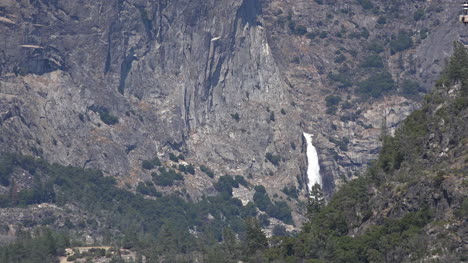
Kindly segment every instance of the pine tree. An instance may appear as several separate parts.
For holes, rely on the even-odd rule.
[[[230,258],[235,258],[236,254],[237,246],[237,240],[235,235],[233,231],[230,227],[227,227],[223,229],[223,245],[227,253],[229,254]]]
[[[268,246],[268,241],[263,231],[260,226],[259,221],[255,218],[250,218],[246,220],[246,235],[245,246],[244,250],[246,255],[253,255],[258,251],[266,249]]]
[[[321,208],[325,205],[325,201],[323,193],[321,188],[319,184],[315,184],[312,188],[309,194],[308,204],[307,209],[307,215],[310,220],[316,213],[320,212]]]

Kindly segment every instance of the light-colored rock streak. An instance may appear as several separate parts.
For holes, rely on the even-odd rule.
[[[322,186],[322,179],[320,175],[320,168],[318,156],[317,151],[314,145],[313,144],[313,138],[312,140],[313,135],[307,133],[303,133],[307,143],[307,153],[308,167],[307,171],[308,183],[308,187],[310,191],[314,185],[319,184],[321,188]]]

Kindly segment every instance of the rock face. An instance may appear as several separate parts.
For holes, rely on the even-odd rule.
[[[415,65],[409,65],[410,57],[423,69],[414,76],[425,86],[431,86],[443,62],[444,51],[449,51],[460,30],[453,21],[456,10],[445,7],[428,11],[427,20],[412,20],[401,14],[402,23],[388,23],[379,29],[377,20],[382,13],[369,11],[353,1],[343,1],[343,8],[325,4],[319,6],[318,1],[204,0],[151,1],[133,0],[97,1],[26,0],[0,2],[0,32],[2,36],[0,56],[0,147],[5,151],[41,156],[52,162],[99,169],[133,190],[138,182],[149,178],[149,172],[141,168],[141,162],[157,156],[166,162],[170,153],[184,155],[187,163],[197,166],[197,174],[183,186],[194,200],[211,191],[214,180],[198,171],[199,164],[209,166],[218,176],[226,174],[242,175],[253,184],[264,184],[269,192],[282,195],[280,190],[286,185],[295,186],[306,195],[306,165],[304,132],[315,134],[321,165],[325,192],[329,195],[334,191],[335,185],[347,180],[353,172],[360,171],[378,153],[380,126],[385,115],[388,127],[394,127],[418,105],[414,100],[395,95],[363,102],[349,89],[339,89],[327,79],[328,72],[343,65],[333,57],[346,45],[346,59],[353,60],[354,49],[358,58],[366,52],[363,45],[368,39],[340,39],[332,33],[343,28],[351,32],[366,28],[372,39],[389,38],[401,29],[421,30],[426,28],[431,32],[425,39],[413,34],[415,43],[410,49],[394,54],[384,52],[385,64],[397,81],[406,77]],[[331,94],[338,94],[355,103],[352,109],[340,110],[338,115],[327,115],[324,98]],[[310,34],[317,30],[329,32],[330,37],[313,40],[300,33],[291,33],[290,21],[299,21]],[[432,2],[408,1],[397,8],[411,14],[420,9],[428,10],[434,6]],[[279,165],[275,165],[265,160],[267,152],[280,157]],[[339,116],[351,115],[355,110],[360,112],[355,119],[345,120]],[[347,149],[338,146],[343,137],[347,137]],[[403,69],[398,68],[398,61],[404,60]]]
[[[112,2],[24,1],[2,7],[2,17],[14,22],[1,24],[1,33],[5,36],[4,49],[1,56],[1,84],[2,146],[3,150],[42,156],[50,161],[90,168],[97,168],[132,185],[150,176],[141,167],[141,161],[160,155],[166,161],[168,153],[185,154],[187,163],[205,164],[218,172],[248,176],[257,184],[268,180],[272,189],[281,189],[285,184],[297,185],[305,165],[301,147],[300,117],[291,105],[288,96],[288,87],[283,80],[268,43],[265,30],[261,25],[262,6],[256,1],[116,1]],[[212,185],[208,179],[201,184],[187,180],[186,188],[194,199]],[[276,167],[264,161],[266,152],[281,154],[282,165]],[[107,123],[100,115],[104,111],[118,119],[118,123]],[[298,148],[290,149],[293,141]],[[196,176],[207,177],[202,172]]]

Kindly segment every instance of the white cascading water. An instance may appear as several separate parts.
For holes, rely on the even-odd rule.
[[[308,180],[308,184],[309,192],[315,184],[319,184],[322,189],[322,179],[320,175],[320,168],[318,156],[317,151],[313,143],[312,135],[304,132],[303,134],[306,140],[307,144],[307,153],[308,167],[307,172]]]

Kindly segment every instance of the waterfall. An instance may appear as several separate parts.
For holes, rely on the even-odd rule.
[[[303,134],[306,140],[307,144],[307,154],[308,166],[307,171],[308,183],[308,187],[309,191],[311,190],[313,186],[317,183],[318,184],[322,187],[322,179],[320,175],[320,168],[318,156],[317,151],[313,144],[312,135],[304,132]]]

